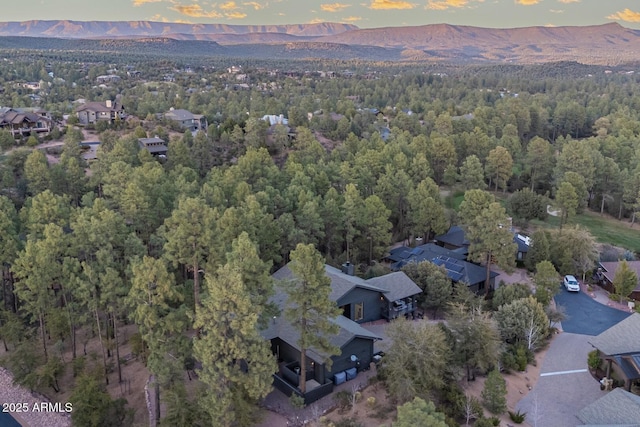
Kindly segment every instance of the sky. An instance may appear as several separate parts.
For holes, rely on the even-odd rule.
[[[22,0],[13,2],[11,8],[3,8],[0,21],[48,20],[52,19],[114,21],[144,20],[191,23],[217,23],[255,25],[268,24],[295,24],[319,22],[335,22],[350,23],[362,28],[373,28],[393,26],[410,26],[442,23],[497,28],[507,28],[533,26],[593,25],[616,22],[628,28],[640,29],[640,0],[255,0],[251,1],[167,0]]]

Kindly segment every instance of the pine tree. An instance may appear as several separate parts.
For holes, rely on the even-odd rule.
[[[612,283],[615,291],[619,296],[621,302],[628,297],[638,284],[638,278],[636,272],[631,269],[625,259],[623,260],[616,271],[614,279]]]
[[[300,360],[300,391],[304,394],[306,390],[306,353],[308,349],[313,347],[318,353],[326,355],[326,364],[330,369],[331,356],[340,354],[340,349],[331,344],[329,337],[338,333],[339,327],[331,321],[340,314],[340,311],[334,302],[330,300],[331,286],[330,279],[325,275],[324,260],[318,251],[311,245],[298,244],[295,250],[291,252],[291,259],[290,268],[294,276],[294,281],[286,290],[288,294],[288,305],[285,311],[285,315],[300,335],[298,343],[301,355]]]
[[[497,370],[492,370],[488,375],[481,395],[485,406],[488,410],[497,415],[505,412],[507,408],[506,403],[506,398],[507,392],[505,380]]]
[[[202,364],[200,379],[207,387],[201,401],[203,408],[211,416],[211,425],[225,427],[236,425],[245,426],[252,425],[258,400],[264,398],[271,390],[272,376],[277,370],[276,362],[267,341],[260,336],[257,328],[259,309],[252,302],[244,282],[242,272],[233,264],[225,264],[214,277],[207,276],[208,297],[203,300],[202,306],[197,308],[195,326],[201,329],[201,335],[194,343],[194,355]]]

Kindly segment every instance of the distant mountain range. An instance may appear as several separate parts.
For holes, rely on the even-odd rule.
[[[115,40],[130,39],[132,43],[167,43],[183,43],[190,48],[184,51],[197,51],[189,42],[215,42],[208,44],[199,44],[200,49],[207,45],[213,49],[209,54],[274,58],[319,58],[453,62],[541,63],[561,61],[574,61],[586,64],[603,65],[618,65],[640,60],[640,31],[625,28],[616,23],[593,26],[573,27],[532,27],[505,29],[495,29],[441,24],[420,26],[361,29],[351,24],[331,23],[250,26],[244,25],[168,23],[144,21],[113,22],[109,21],[76,21],[59,20],[51,21],[0,22],[0,37],[21,36],[10,40],[18,41],[25,37],[68,39],[66,45],[72,48],[82,39],[87,47],[90,39],[108,45],[103,39]],[[25,43],[31,48],[50,49],[55,42],[31,40]],[[12,44],[5,40],[0,47]],[[228,45],[233,45],[233,49],[224,49]]]

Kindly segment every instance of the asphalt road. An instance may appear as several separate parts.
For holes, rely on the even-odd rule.
[[[571,333],[595,336],[629,316],[629,314],[596,302],[588,295],[582,292],[568,292],[563,286],[561,292],[555,297],[556,305],[564,307],[566,313],[567,319],[561,323],[563,331]]]

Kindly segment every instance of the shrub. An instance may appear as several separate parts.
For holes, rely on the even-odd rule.
[[[495,417],[490,417],[492,418],[479,418],[473,423],[473,427],[491,427],[500,425],[500,419]],[[498,420],[498,424],[495,424],[496,420]]]
[[[337,392],[334,397],[334,400],[336,403],[340,412],[342,412],[349,408],[351,405],[351,394],[348,390],[344,390]]]
[[[297,409],[301,409],[305,407],[305,402],[303,397],[295,393],[294,393],[290,396],[289,401],[292,407]]]
[[[528,363],[528,359],[527,352],[526,348],[523,346],[518,346],[516,349],[516,353],[515,358],[518,370],[522,372],[523,371],[525,371]]]
[[[519,410],[515,412],[510,411],[508,412],[511,420],[517,424],[521,424],[525,420],[526,416],[526,413],[521,413]]]
[[[347,418],[339,421],[335,423],[335,427],[363,427],[363,424],[358,421],[354,418]]]
[[[368,397],[366,401],[366,405],[370,408],[374,408],[375,407],[377,402],[375,397],[371,396],[372,397]]]
[[[598,350],[594,350],[588,353],[588,365],[590,369],[595,371],[596,370],[601,366],[601,359],[600,359]]]

